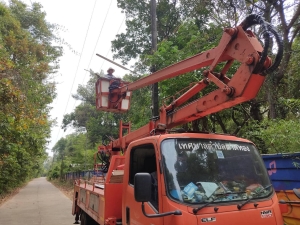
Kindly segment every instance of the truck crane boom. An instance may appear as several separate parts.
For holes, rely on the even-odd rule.
[[[282,44],[281,39],[273,27],[268,24],[258,15],[249,15],[241,24],[235,28],[225,28],[223,35],[217,47],[201,53],[167,67],[131,83],[119,82],[117,88],[114,81],[110,81],[110,85],[114,83],[114,88],[109,89],[109,93],[101,87],[106,80],[99,80],[96,85],[97,100],[96,101],[97,109],[112,112],[126,111],[130,108],[121,109],[124,99],[130,100],[131,92],[146,86],[168,79],[173,78],[182,74],[206,67],[203,73],[204,78],[167,106],[161,106],[159,114],[159,118],[154,118],[149,124],[118,139],[113,141],[111,147],[116,150],[118,148],[125,148],[133,139],[149,136],[151,131],[158,129],[163,124],[165,129],[170,129],[182,124],[192,121],[222,110],[253,99],[257,94],[265,79],[266,73],[270,73],[276,69],[282,57]],[[210,83],[214,83],[218,88],[212,92],[184,106],[189,99],[209,85]],[[270,47],[268,42],[273,34],[278,45],[277,54],[273,64],[271,58],[267,56]],[[261,26],[264,37],[264,48],[252,31],[248,30],[249,27],[257,24]],[[234,62],[238,62],[240,66],[232,76],[226,74]],[[101,105],[99,100],[108,95],[108,99],[115,99],[112,104]],[[218,71],[215,70],[221,62],[225,65]]]
[[[173,132],[175,127],[255,98],[267,75],[278,67],[282,57],[282,40],[273,27],[257,15],[249,15],[237,28],[226,28],[218,46],[160,70],[135,82],[130,83],[117,79],[99,78],[96,84],[96,109],[111,112],[123,112],[129,110],[132,91],[195,70],[202,69],[203,79],[196,83],[168,105],[161,106],[159,116],[154,118],[146,125],[132,132],[129,124],[121,121],[118,140],[111,137],[109,144],[99,146],[95,158],[95,175],[100,171],[102,176],[95,176],[89,181],[80,179],[75,181],[72,213],[75,217],[75,224],[90,225],[125,225],[136,224],[141,225],[152,224],[165,225],[200,224],[212,221],[215,225],[246,224],[276,225],[283,224],[281,213],[288,211],[278,201],[260,155],[256,147],[251,141],[231,135],[222,135],[213,133]],[[248,27],[259,24],[265,41],[263,46]],[[274,38],[278,46],[274,63],[268,55],[270,38]],[[210,84],[215,84],[215,90],[202,97],[190,102],[192,98]],[[238,67],[233,75],[228,72],[234,67]],[[97,157],[103,162],[97,163]]]

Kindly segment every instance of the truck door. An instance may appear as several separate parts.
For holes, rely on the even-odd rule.
[[[130,225],[137,224],[135,225],[150,224],[163,224],[163,218],[149,218],[145,216],[142,212],[141,203],[135,201],[134,196],[134,178],[135,174],[141,172],[145,172],[151,174],[152,180],[152,198],[150,202],[145,202],[145,210],[147,214],[154,214],[158,213],[162,211],[161,200],[161,189],[160,184],[161,184],[159,172],[156,157],[157,159],[155,148],[153,144],[145,144],[138,146],[134,147],[126,152],[126,168],[124,176],[124,184],[125,186],[123,194],[123,224]]]

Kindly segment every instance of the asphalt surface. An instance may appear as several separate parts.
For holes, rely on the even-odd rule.
[[[0,206],[0,225],[70,225],[74,223],[74,217],[71,213],[72,207],[72,201],[66,197],[63,193],[49,182],[44,177],[35,179],[28,183],[19,193],[9,200]]]

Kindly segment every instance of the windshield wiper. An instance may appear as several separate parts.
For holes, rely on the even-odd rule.
[[[217,198],[213,200],[208,202],[200,207],[196,208],[193,209],[193,213],[196,214],[197,214],[198,211],[212,203],[219,199],[220,198]]]
[[[238,210],[239,210],[245,205],[253,199],[251,196],[251,199],[248,195],[248,198],[244,203],[240,204],[237,205]],[[261,192],[271,187],[273,185],[271,184],[268,185],[262,189],[257,192],[254,193],[258,194],[263,193]],[[257,206],[256,204],[255,208]]]
[[[214,195],[214,196],[218,196],[219,197],[212,200],[197,208],[194,208],[193,211],[194,214],[198,214],[196,213],[203,208],[204,208],[217,200],[218,200],[222,197],[226,196],[230,194],[235,194],[246,193],[244,192],[223,192],[225,193],[215,194]]]

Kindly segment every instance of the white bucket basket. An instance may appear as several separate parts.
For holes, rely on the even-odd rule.
[[[112,112],[125,112],[129,110],[130,106],[131,92],[129,91],[125,92],[127,93],[122,93],[118,91],[116,91],[116,89],[121,90],[119,89],[128,83],[122,81],[119,79],[114,79],[110,80],[105,78],[99,78],[97,82],[96,83],[96,106],[97,110]],[[117,83],[119,87],[118,89],[117,87],[112,91],[110,91],[109,88],[113,83],[115,87]]]

